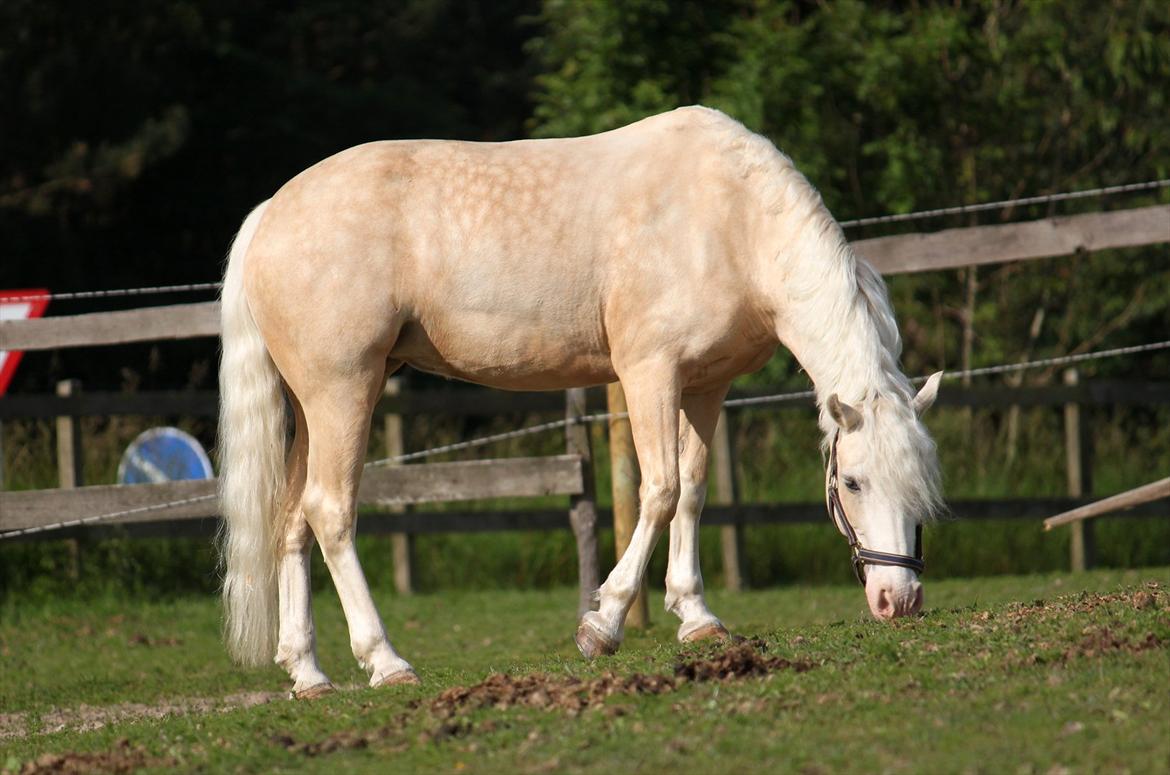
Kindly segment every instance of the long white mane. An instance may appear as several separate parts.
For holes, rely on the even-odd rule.
[[[857,432],[867,435],[870,469],[903,493],[907,508],[927,519],[941,511],[940,478],[935,445],[918,418],[911,402],[917,391],[898,365],[903,347],[885,283],[873,266],[855,254],[817,191],[787,156],[765,139],[718,112],[709,110],[713,124],[722,124],[723,149],[739,163],[741,174],[771,217],[781,224],[777,255],[787,296],[789,328],[800,331],[802,367],[814,378],[825,449],[838,429],[824,405],[832,393],[862,412],[863,424]]]

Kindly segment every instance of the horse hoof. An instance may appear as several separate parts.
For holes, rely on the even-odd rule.
[[[693,631],[681,636],[680,641],[683,643],[693,643],[708,640],[725,641],[729,639],[730,635],[724,626],[718,622],[714,622],[700,627]]]
[[[420,685],[421,681],[417,674],[409,667],[371,682],[371,687],[375,688],[399,685]]]
[[[615,654],[620,646],[619,642],[608,638],[586,621],[582,621],[576,633],[575,642],[581,654],[587,659],[593,659],[600,656],[609,656]]]
[[[335,692],[336,690],[333,684],[327,682],[319,684],[300,690],[294,691],[291,695],[294,700],[314,700],[326,696]]]

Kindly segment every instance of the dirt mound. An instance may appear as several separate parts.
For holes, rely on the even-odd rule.
[[[1017,623],[1034,618],[1048,619],[1076,614],[1092,613],[1104,607],[1119,605],[1131,607],[1135,610],[1158,609],[1170,609],[1170,595],[1158,582],[1148,581],[1138,590],[1128,590],[1111,593],[1093,593],[1087,592],[1053,601],[1035,600],[1030,603],[1015,603],[1003,615],[1008,622]],[[985,611],[976,616],[982,621],[987,621],[991,613]]]
[[[1117,634],[1108,627],[1087,628],[1080,643],[1066,650],[1064,660],[1080,657],[1090,658],[1112,652],[1123,652],[1134,654],[1163,647],[1163,640],[1150,631],[1140,638],[1129,637],[1123,634]]]
[[[717,681],[762,676],[781,670],[805,671],[813,667],[812,663],[792,661],[782,657],[766,655],[763,641],[741,641],[719,649],[709,656],[680,660],[674,667],[673,675],[649,675],[638,673],[623,677],[610,671],[593,678],[560,677],[537,674],[518,676],[495,673],[482,682],[469,687],[459,686],[446,689],[430,702],[429,710],[438,718],[447,719],[464,709],[526,707],[562,711],[574,714],[603,705],[608,698],[617,695],[657,695],[673,691],[683,683]]]
[[[807,671],[815,665],[767,654],[763,640],[741,641],[677,661],[671,674],[650,675],[638,673],[623,677],[611,671],[592,678],[535,674],[520,675],[493,674],[479,684],[447,688],[425,704],[413,704],[412,710],[424,708],[436,723],[418,735],[418,743],[437,743],[478,733],[490,733],[500,727],[497,721],[489,719],[474,723],[462,714],[487,707],[503,711],[510,708],[528,708],[576,715],[586,710],[602,708],[610,697],[669,693],[690,682],[725,681],[764,676],[780,670]],[[401,714],[389,724],[368,732],[342,730],[312,743],[300,742],[287,735],[274,736],[272,743],[309,757],[346,749],[364,748],[376,743],[391,750],[403,750],[412,744],[402,733],[410,721],[409,714]]]
[[[675,667],[675,677],[694,681],[720,681],[735,678],[757,677],[784,670],[791,670],[797,672],[805,672],[813,667],[812,663],[800,661],[793,661],[777,656],[766,655],[766,646],[762,640],[753,639],[749,641],[741,641],[722,649],[707,659],[696,659],[678,663]]]
[[[121,739],[110,749],[106,751],[87,753],[44,754],[33,761],[26,763],[19,771],[20,775],[40,775],[50,773],[128,773],[137,771],[145,767],[166,767],[174,765],[174,760],[150,756],[142,746],[131,746],[127,739]]]

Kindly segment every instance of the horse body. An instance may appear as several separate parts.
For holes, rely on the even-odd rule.
[[[680,366],[683,390],[707,389],[756,367],[776,348],[776,333],[752,285],[755,236],[745,229],[730,230],[725,226],[754,205],[735,182],[736,166],[709,139],[711,123],[731,125],[720,113],[685,109],[596,137],[489,144],[425,141],[392,141],[359,146],[329,158],[293,179],[272,198],[247,255],[247,300],[278,365],[304,360],[313,339],[326,339],[331,356],[338,344],[383,349],[387,358],[439,374],[500,388],[549,389],[609,383],[617,379],[617,364],[665,354]],[[308,315],[285,300],[313,297],[336,302]]]
[[[329,684],[316,661],[307,577],[308,551],[319,540],[350,624],[352,650],[377,685],[416,679],[387,639],[353,549],[356,493],[373,409],[386,375],[405,363],[430,372],[505,389],[555,389],[622,381],[642,474],[640,518],[629,548],[599,592],[599,609],[584,615],[576,640],[585,655],[613,652],[621,641],[623,621],[660,533],[671,529],[666,605],[681,618],[680,640],[726,633],[705,604],[697,550],[698,521],[705,495],[707,451],[730,380],[761,366],[781,342],[791,349],[816,383],[825,433],[843,431],[838,452],[843,481],[874,481],[870,498],[841,494],[860,534],[883,551],[907,554],[917,519],[906,511],[932,505],[934,451],[916,416],[933,395],[918,400],[896,365],[900,343],[879,275],[853,255],[813,188],[773,146],[717,111],[689,107],[592,137],[485,144],[438,141],[396,141],[363,145],[332,156],[293,179],[244,221],[225,274],[221,425],[222,499],[227,524],[225,597],[229,648],[243,662],[275,658],[291,672],[297,692],[312,693]],[[875,616],[905,614],[920,604],[918,580],[905,568],[875,568],[865,583]],[[280,423],[256,418],[280,413],[282,382],[293,406],[295,440],[285,456]],[[925,499],[908,492],[925,486]]]

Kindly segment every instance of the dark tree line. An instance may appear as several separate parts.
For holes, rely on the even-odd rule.
[[[601,131],[677,105],[702,102],[722,109],[772,138],[810,176],[840,218],[1155,178],[1170,174],[1170,6],[1155,1],[907,3],[637,0],[622,2],[407,0],[400,2],[168,2],[144,0],[93,4],[8,0],[0,9],[0,288],[46,285],[60,291],[217,280],[225,248],[247,210],[304,167],[344,147],[378,138],[431,137],[495,140]],[[1170,329],[1170,272],[1165,248],[900,279],[892,285],[908,345],[908,369],[961,362],[965,333],[983,362],[1107,341],[1142,341]],[[125,348],[115,359],[100,349],[29,355],[13,389],[44,390],[57,378],[80,376],[95,387],[211,385],[215,345],[193,342]],[[64,314],[128,305],[58,302],[49,313]],[[1166,199],[1165,194],[1123,200],[1117,206]],[[767,379],[792,373],[780,360]],[[1036,209],[1003,217],[1045,215]]]

